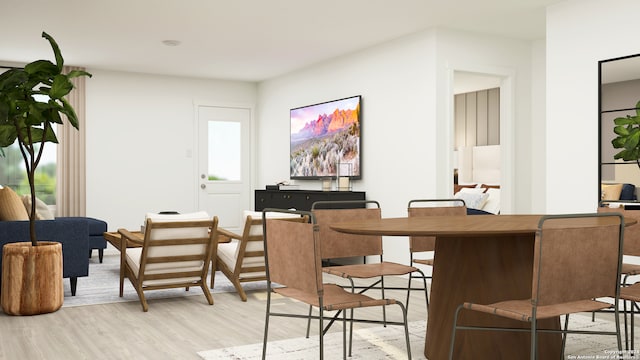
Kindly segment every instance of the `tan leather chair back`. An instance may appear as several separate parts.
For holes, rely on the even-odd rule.
[[[605,297],[615,295],[618,287],[622,255],[622,239],[621,216],[597,216],[574,218],[555,218],[543,220],[535,238],[532,298],[539,306],[585,299]]]

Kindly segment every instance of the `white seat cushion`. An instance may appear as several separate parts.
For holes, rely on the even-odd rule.
[[[172,263],[178,266],[162,266],[165,264],[150,264],[146,266],[145,273],[150,275],[155,274],[159,274],[173,272],[200,271],[202,268],[203,262],[197,262],[194,261],[190,262]],[[138,248],[127,248],[126,252],[127,256],[126,260],[128,264],[133,271],[137,279],[139,277],[140,261],[142,250],[141,246]],[[157,280],[147,280],[143,282],[143,286],[164,285],[175,283],[192,282],[199,281],[201,277],[186,277],[184,278],[177,278]],[[186,263],[191,263],[191,265]]]
[[[235,239],[234,239],[228,243],[222,243],[218,244],[218,259],[224,263],[231,271],[235,271],[235,268],[237,260],[237,254],[240,241]],[[243,266],[248,267],[265,266],[264,258],[254,257],[248,257],[243,260]],[[243,273],[243,278],[259,277],[263,277],[267,274],[264,272],[251,272]]]
[[[151,229],[152,233],[150,235],[152,240],[168,240],[173,239],[207,237],[209,229],[202,227],[196,228]],[[145,268],[145,274],[155,274],[166,273],[175,271],[179,272],[188,271],[201,271],[204,265],[204,261],[185,261],[181,262],[175,262],[152,264],[148,264]],[[185,245],[155,246],[150,248],[147,255],[149,257],[178,256],[196,254],[200,254],[206,250],[206,245]],[[163,222],[185,221],[200,220],[210,220],[211,218],[207,212],[202,211],[198,212],[183,214],[156,214],[150,213],[146,214],[146,219],[151,219],[154,223]],[[127,262],[134,271],[137,277],[140,266],[140,259],[143,248],[127,248]],[[199,277],[160,280],[144,281],[143,285],[160,285],[190,281],[196,281],[200,279]]]

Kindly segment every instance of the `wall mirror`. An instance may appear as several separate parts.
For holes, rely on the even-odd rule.
[[[613,158],[621,149],[614,148],[611,141],[618,136],[614,132],[614,120],[621,117],[636,116],[636,105],[640,99],[640,54],[599,61],[598,66],[599,90],[599,180],[598,189],[598,201],[600,205],[615,204],[622,203],[640,207],[638,199],[640,192],[640,164],[635,161],[625,161]]]

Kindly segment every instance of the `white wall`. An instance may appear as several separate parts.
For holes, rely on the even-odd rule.
[[[547,151],[547,212],[587,212],[596,210],[598,203],[598,61],[633,54],[640,53],[637,38],[640,28],[637,15],[640,11],[640,2],[633,0],[586,0],[582,1],[569,1],[550,7],[547,12],[547,110],[546,123]]]
[[[438,30],[422,32],[259,84],[258,91],[259,104],[258,109],[259,130],[258,141],[258,189],[289,177],[289,109],[296,107],[358,94],[363,96],[362,115],[363,179],[354,182],[354,190],[367,191],[367,198],[381,201],[384,217],[405,216],[408,199],[448,196],[452,190],[452,113],[447,104],[453,96],[451,73],[455,70],[489,69],[512,75],[512,91],[515,97],[514,116],[513,142],[519,144],[514,151],[525,158],[517,167],[519,184],[515,185],[520,203],[517,208],[527,210],[531,204],[530,186],[531,158],[527,147],[530,146],[531,50],[529,42],[511,40]],[[407,262],[407,243],[399,239],[385,239],[385,253],[387,259]],[[320,183],[313,181],[298,181],[303,189],[320,189]]]
[[[257,87],[254,83],[208,80],[116,72],[88,69],[94,76],[87,80],[86,102],[87,158],[87,215],[103,219],[108,222],[109,230],[114,231],[121,227],[131,229],[139,228],[147,212],[170,210],[185,212],[197,210],[197,181],[194,103],[209,104],[255,104]]]
[[[530,176],[531,180],[531,213],[542,214],[546,212],[546,197],[539,194],[546,194],[546,123],[545,119],[546,113],[546,51],[546,40],[538,40],[533,43],[532,54],[532,77],[531,75],[532,86],[531,134],[530,138],[532,142],[529,152],[531,155],[531,172]]]

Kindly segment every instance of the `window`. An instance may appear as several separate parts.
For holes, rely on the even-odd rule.
[[[29,185],[25,168],[24,160],[16,143],[8,148],[4,148],[5,158],[0,158],[0,185],[7,186],[13,189],[20,195],[30,194]],[[56,205],[56,145],[51,143],[47,143],[40,163],[35,174],[35,182],[36,196],[47,204],[52,205]]]
[[[209,121],[208,132],[208,136],[209,152],[208,157],[209,161],[208,168],[208,179],[212,181],[241,181],[241,125],[239,122],[227,121]]]
[[[19,195],[27,195],[30,191],[23,158],[17,143],[4,149],[5,157],[0,157],[0,185],[9,187],[16,191]],[[53,143],[46,143],[43,154],[35,175],[35,182],[36,196],[48,205],[56,205],[56,154],[57,146]],[[0,66],[0,74],[8,69]],[[41,100],[46,102],[46,99]]]

